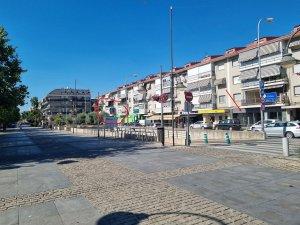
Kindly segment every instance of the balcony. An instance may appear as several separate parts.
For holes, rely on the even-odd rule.
[[[134,96],[134,100],[140,102],[140,101],[144,101],[146,96],[146,94],[138,94]]]
[[[127,97],[127,93],[121,93],[123,94],[119,93],[118,96],[119,99],[126,99]]]
[[[265,83],[265,89],[269,89],[276,88],[280,86],[282,86],[288,83],[288,79],[286,78],[278,78],[280,79],[276,79],[263,82]],[[259,81],[257,80],[253,80],[251,81],[250,81],[242,83],[242,89],[254,88],[257,89],[259,88]]]
[[[257,105],[261,105],[261,99],[258,97],[248,97],[250,98],[242,99],[241,102],[241,106],[246,106]],[[272,103],[266,103],[266,105],[273,105],[282,104],[287,105],[289,104],[289,100],[288,96],[284,93],[280,93],[277,98],[276,102]]]

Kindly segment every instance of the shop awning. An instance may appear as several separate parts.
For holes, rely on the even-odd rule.
[[[161,120],[161,115],[153,115],[146,118],[148,120]],[[164,115],[163,118],[165,120],[172,120],[172,115]],[[174,119],[178,118],[179,116],[180,115],[176,114],[174,115]]]
[[[240,79],[241,80],[243,81],[244,80],[252,79],[257,77],[258,69],[259,68],[256,68],[247,70],[241,72]]]
[[[212,96],[211,94],[207,94],[203,95],[200,95],[199,98],[199,103],[206,103],[211,102]]]
[[[243,52],[239,54],[239,62],[243,62],[251,60],[257,57],[257,49],[255,48],[256,49],[252,49],[248,51]]]
[[[222,109],[199,109],[198,112],[198,114],[223,114],[228,112],[228,110]]]
[[[225,85],[226,83],[226,78],[219,78],[221,79],[216,79],[214,82],[214,83],[216,86],[219,85]]]
[[[296,41],[291,42],[289,46],[290,48],[299,47],[300,45],[300,40],[296,40]]]
[[[278,65],[268,65],[270,66],[265,66],[261,68],[261,77],[263,78],[275,76],[280,75],[280,66]]]
[[[209,85],[211,81],[210,77],[209,79],[200,80],[199,83],[199,85],[200,87],[204,87]]]
[[[262,56],[267,55],[277,52],[281,51],[280,50],[280,46],[279,42],[274,42],[276,43],[273,43],[266,45],[260,47],[260,55]]]

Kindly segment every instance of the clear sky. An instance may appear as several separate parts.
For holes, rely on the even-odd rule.
[[[142,78],[149,74],[158,72],[161,64],[165,70],[170,70],[169,49],[169,6],[172,5],[174,10],[174,66],[181,66],[188,62],[198,60],[206,55],[221,54],[228,48],[236,46],[243,46],[256,38],[256,25],[259,18],[266,17],[275,17],[274,24],[263,24],[261,29],[262,35],[279,35],[289,33],[293,26],[300,23],[300,0],[172,0],[46,0],[0,0],[0,24],[4,26],[9,33],[12,44],[18,47],[17,51],[23,62],[23,67],[28,71],[24,74],[23,81],[29,88],[30,96],[44,97],[48,92],[55,88],[66,87],[73,87],[76,78],[78,88],[90,88],[93,96],[111,90],[128,81],[135,80],[134,76]]]

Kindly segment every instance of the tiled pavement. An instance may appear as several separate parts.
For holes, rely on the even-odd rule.
[[[28,129],[22,133],[16,132],[0,136],[0,199],[0,224],[133,224],[288,224],[299,224],[300,198],[300,162],[296,160],[288,160],[278,157],[272,157],[248,153],[245,154],[233,151],[202,148],[162,148],[155,144],[147,144],[139,142],[108,139],[98,140],[92,137],[75,136],[65,133],[35,129]],[[19,151],[19,147],[32,146]]]

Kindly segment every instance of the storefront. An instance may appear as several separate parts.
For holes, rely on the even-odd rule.
[[[223,109],[199,109],[197,113],[203,116],[203,121],[206,122],[210,122],[217,123],[222,120],[226,119],[230,117],[229,114],[230,113],[229,110]]]
[[[291,106],[282,106],[282,119],[287,121],[291,121],[300,120],[300,105],[293,105]]]

